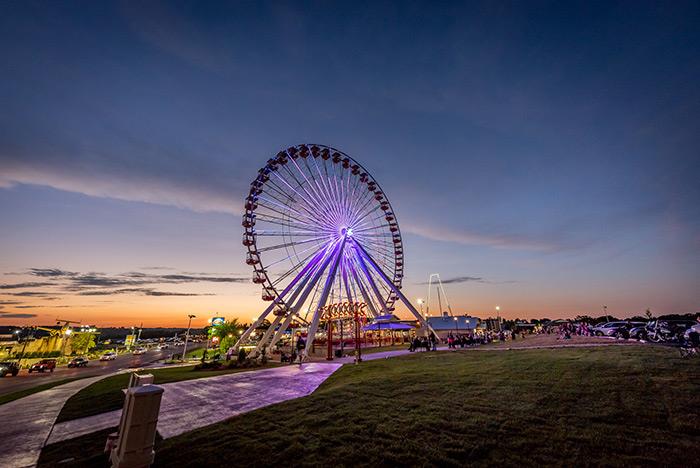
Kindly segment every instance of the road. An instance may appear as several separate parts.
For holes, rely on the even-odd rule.
[[[157,361],[168,358],[171,354],[180,354],[184,346],[172,347],[162,351],[148,351],[142,355],[122,354],[112,361],[90,361],[86,368],[69,368],[65,366],[57,367],[53,373],[35,373],[29,374],[25,368],[15,377],[7,376],[0,379],[0,395],[16,392],[36,386],[71,378],[93,376],[113,373],[120,370],[157,365]],[[203,345],[200,344],[188,344],[188,350],[193,350]]]

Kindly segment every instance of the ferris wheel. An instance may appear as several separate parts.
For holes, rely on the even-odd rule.
[[[349,156],[334,148],[316,144],[301,144],[279,152],[261,168],[252,183],[244,204],[242,244],[247,248],[246,263],[253,268],[253,282],[261,286],[262,299],[271,303],[237,342],[236,348],[249,340],[253,331],[266,319],[272,323],[258,343],[256,353],[264,346],[272,347],[295,319],[308,325],[307,352],[313,340],[325,305],[364,302],[371,317],[393,313],[397,300],[402,300],[421,323],[427,325],[422,317],[400,292],[404,271],[404,251],[399,226],[389,200],[376,181],[362,166]]]

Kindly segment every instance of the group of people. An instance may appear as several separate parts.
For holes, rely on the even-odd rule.
[[[437,346],[438,340],[436,336],[432,333],[427,337],[423,336],[421,337],[417,336],[410,342],[409,347],[409,351],[413,352],[421,350],[428,351],[437,351]]]

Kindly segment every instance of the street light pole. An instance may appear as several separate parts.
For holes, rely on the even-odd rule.
[[[192,318],[193,318],[197,317],[194,315],[190,314],[189,316],[188,314],[189,319],[184,346],[183,350],[182,359],[185,360],[186,356],[187,347]]]

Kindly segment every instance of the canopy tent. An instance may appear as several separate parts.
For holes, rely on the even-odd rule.
[[[415,328],[410,325],[402,323],[395,322],[375,323],[370,324],[363,327],[363,331],[379,331],[402,330],[411,330]]]
[[[374,322],[382,322],[382,323],[398,321],[398,318],[392,314],[385,314],[387,315],[383,315],[377,316],[374,320]]]

